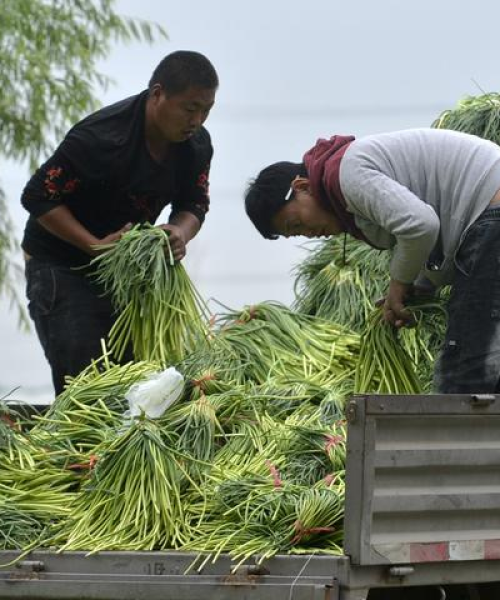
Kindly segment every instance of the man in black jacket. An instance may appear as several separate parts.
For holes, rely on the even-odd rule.
[[[218,86],[218,74],[207,58],[197,52],[179,51],[166,56],[154,70],[147,90],[91,114],[73,127],[53,154],[36,172],[27,184],[22,195],[22,204],[30,212],[22,244],[26,259],[27,294],[30,314],[51,369],[56,395],[62,391],[65,377],[76,375],[102,353],[100,340],[106,336],[115,318],[110,301],[88,275],[88,264],[99,251],[99,246],[115,241],[135,223],[154,223],[166,205],[172,206],[167,225],[160,225],[169,231],[171,247],[176,261],[185,257],[187,244],[199,231],[209,207],[208,178],[213,151],[209,134],[202,126],[212,108]]]

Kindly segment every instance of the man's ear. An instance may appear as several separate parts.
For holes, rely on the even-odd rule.
[[[299,191],[303,191],[310,192],[310,181],[307,177],[297,176],[292,182],[292,187],[294,191],[295,192]]]
[[[150,95],[153,99],[158,100],[160,97],[163,91],[163,87],[159,83],[155,83],[152,87],[150,91]]]

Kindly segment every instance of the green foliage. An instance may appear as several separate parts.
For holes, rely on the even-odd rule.
[[[112,44],[116,42],[144,41],[150,43],[156,38],[167,38],[165,30],[159,25],[140,20],[118,16],[113,9],[116,0],[0,0],[0,150],[0,154],[11,160],[28,162],[33,169],[40,157],[49,153],[55,141],[60,140],[71,125],[98,107],[95,95],[97,89],[105,88],[112,80],[97,71],[98,62],[109,54]],[[0,294],[6,293],[23,314],[16,292],[15,277],[19,267],[12,263],[11,256],[17,245],[5,204],[5,197],[0,186]]]
[[[377,300],[384,296],[389,280],[389,272],[390,252],[381,252],[355,239],[342,236],[334,236],[307,248],[308,253],[305,259],[295,267],[295,298],[294,308],[302,313],[327,319],[344,326],[358,333],[362,332]]]
[[[24,304],[19,297],[19,292],[14,282],[21,276],[20,266],[12,260],[13,254],[17,247],[17,243],[13,231],[13,225],[7,209],[4,192],[0,187],[0,294],[4,294],[10,301],[11,305],[17,308],[19,325],[26,328],[28,323],[27,315],[23,307]]]
[[[2,91],[0,98],[0,152],[15,160],[28,160],[32,166],[42,154],[47,152],[53,140],[61,138],[69,127],[86,113],[98,107],[94,95],[96,88],[106,87],[111,80],[97,71],[97,62],[108,55],[113,42],[145,41],[152,42],[155,36],[167,38],[162,26],[118,16],[113,10],[115,0],[0,0],[0,87]]]
[[[377,344],[382,344],[382,349],[397,345],[398,351],[404,350],[413,366],[425,392],[429,392],[432,388],[434,362],[440,350],[445,333],[447,318],[445,307],[449,296],[449,288],[442,289],[433,298],[424,298],[417,296],[409,302],[417,327],[400,329],[396,340],[391,333],[371,324],[374,318],[375,303],[385,296],[389,281],[390,252],[380,252],[357,240],[338,236],[327,239],[308,248],[308,253],[305,259],[295,267],[295,310],[308,315],[322,318],[344,326],[361,335],[364,347],[370,344],[368,352],[362,348],[362,353],[368,354],[367,363],[372,363],[370,368],[374,369],[375,364],[370,349],[379,349]],[[393,381],[383,381],[374,370],[369,376],[363,372],[364,364],[361,373],[366,379],[360,379],[359,385],[371,385],[365,391],[381,391],[376,386],[383,386],[392,393],[403,393],[405,382],[399,381],[397,374]]]
[[[453,109],[443,111],[436,120],[432,123],[432,127],[440,129],[449,129],[475,135],[491,141],[500,145],[500,93],[486,93],[479,96],[468,96],[459,101]]]

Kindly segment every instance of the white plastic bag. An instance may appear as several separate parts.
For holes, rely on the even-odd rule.
[[[125,416],[131,418],[141,415],[144,412],[147,417],[154,419],[159,418],[165,411],[170,406],[177,401],[183,391],[184,381],[182,374],[177,371],[174,367],[170,367],[161,372],[154,373],[145,380],[132,385],[125,397],[128,400],[130,409]]]

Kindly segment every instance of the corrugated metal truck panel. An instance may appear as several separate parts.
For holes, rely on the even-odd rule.
[[[233,574],[233,565],[227,556],[222,556],[213,564],[208,562],[200,572],[187,571],[195,556],[177,552],[105,552],[87,557],[81,551],[61,554],[50,551],[34,552],[15,565],[0,568],[0,599],[5,600],[340,600],[366,600],[369,589],[498,581],[500,576],[500,396],[354,396],[346,409],[348,426],[346,483],[345,556],[278,556],[259,565],[253,560]],[[18,554],[0,551],[0,565],[12,561]]]
[[[355,564],[366,565],[393,563],[462,560],[481,560],[500,559],[500,404],[494,397],[479,403],[474,396],[455,396],[429,396],[397,397],[375,396],[354,398],[349,433],[359,443],[348,454],[346,501],[346,522],[355,527],[354,509],[362,531],[346,533],[346,549]]]

